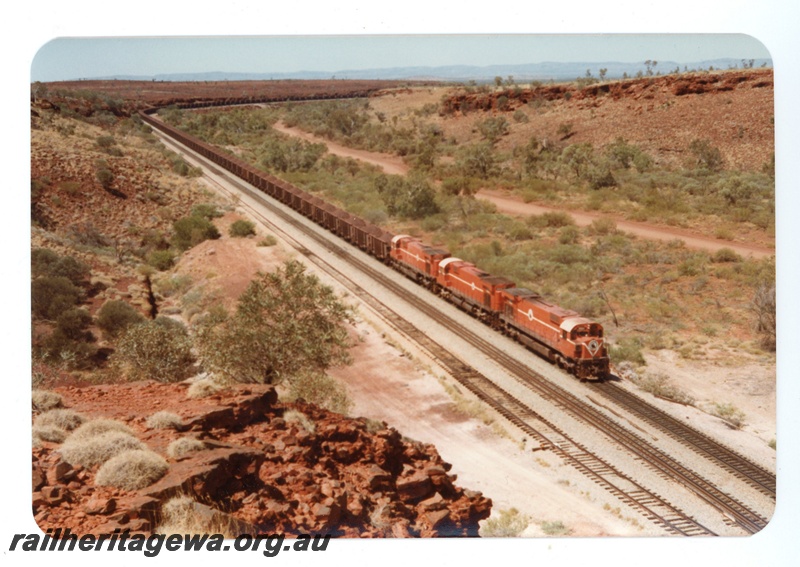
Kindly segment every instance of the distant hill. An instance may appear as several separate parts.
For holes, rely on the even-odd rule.
[[[244,80],[327,79],[419,80],[474,81],[480,82],[493,81],[495,77],[506,78],[511,75],[516,82],[539,80],[570,80],[580,77],[585,77],[588,70],[593,77],[598,77],[601,69],[606,69],[606,79],[621,78],[626,74],[634,78],[638,73],[647,74],[648,66],[643,61],[633,63],[611,62],[547,62],[513,65],[469,66],[463,65],[432,67],[420,66],[337,71],[332,73],[319,71],[300,71],[288,73],[238,73],[230,72],[184,73],[162,74],[151,76],[133,76],[123,75],[92,78],[99,80],[115,79],[122,80],[187,81],[240,81]],[[696,70],[742,68],[751,62],[730,58],[686,63],[671,61],[658,61],[656,65],[649,65],[653,74],[668,74],[677,70]],[[771,59],[754,59],[753,67],[772,67]]]

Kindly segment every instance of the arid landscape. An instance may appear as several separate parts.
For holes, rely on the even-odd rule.
[[[226,533],[331,533],[340,537],[557,536],[660,536],[668,533],[603,490],[474,397],[316,262],[268,217],[219,172],[203,170],[198,158],[156,136],[135,111],[159,105],[159,118],[396,234],[412,234],[603,324],[619,385],[774,472],[776,467],[775,235],[773,74],[771,68],[670,74],[617,81],[469,85],[373,81],[299,81],[200,83],[104,81],[34,84],[31,101],[31,199],[33,399],[33,511],[39,527],[93,531],[222,530]],[[215,346],[251,336],[244,299],[277,283],[259,274],[289,275],[293,261],[304,267],[297,277],[306,294],[281,296],[285,305],[318,298],[325,337],[281,343],[289,354],[254,369],[244,367],[248,354]],[[104,466],[126,450],[146,452],[157,462],[153,478],[140,484],[102,480]],[[91,444],[117,435],[101,456],[70,453],[70,442],[99,422]],[[540,360],[545,374],[594,404],[578,380]],[[658,443],[663,436],[626,412],[595,404]],[[732,491],[740,489],[698,457],[682,457]],[[300,312],[262,334],[292,338]],[[740,490],[768,519],[776,502]],[[744,535],[721,518],[708,521],[723,535]],[[241,104],[190,110],[175,105],[235,101]],[[169,525],[179,504],[194,523]],[[580,441],[616,456],[606,439]],[[291,98],[341,99],[267,104],[266,99]],[[692,512],[697,504],[676,494],[666,496]],[[330,302],[316,284],[330,286],[337,303]],[[252,342],[271,354],[277,342]]]

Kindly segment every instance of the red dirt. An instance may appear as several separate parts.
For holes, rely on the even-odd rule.
[[[733,242],[714,238],[684,230],[625,220],[621,218],[610,217],[616,221],[617,229],[648,239],[669,241],[674,240],[681,240],[689,247],[713,252],[725,248],[730,249],[744,256],[751,256],[755,258],[775,256],[774,241],[773,247],[761,246],[746,242]],[[599,218],[608,218],[610,215],[566,210],[530,203],[525,203],[522,199],[496,191],[482,190],[476,195],[495,204],[500,212],[517,216],[538,215],[553,211],[567,212],[579,226],[587,226]]]
[[[134,491],[95,486],[95,468],[73,467],[61,460],[56,443],[44,443],[33,451],[33,502],[35,518],[41,529],[69,528],[73,533],[111,533],[115,530],[149,533],[157,523],[163,502],[174,496],[189,494],[232,519],[237,533],[324,533],[347,537],[424,537],[477,535],[478,521],[489,516],[492,502],[479,493],[456,487],[449,465],[442,460],[432,445],[403,440],[398,432],[383,424],[348,418],[303,403],[279,404],[272,386],[233,386],[218,394],[197,400],[186,398],[187,385],[143,382],[78,388],[57,388],[67,406],[91,418],[109,418],[125,423],[148,448],[163,455],[169,443],[186,435],[206,442],[207,448],[170,461],[167,475],[147,487]],[[182,417],[182,430],[148,428],[147,417],[165,409]],[[312,431],[288,417],[289,410],[301,411],[313,425]]]

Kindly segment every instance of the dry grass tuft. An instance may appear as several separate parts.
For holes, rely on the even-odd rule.
[[[43,390],[33,390],[32,395],[32,406],[35,411],[44,412],[54,409],[63,407],[63,400],[61,396],[54,392]]]
[[[145,449],[135,449],[122,452],[105,462],[98,471],[94,482],[99,486],[110,486],[126,490],[138,490],[154,483],[166,474],[169,466],[164,458],[152,451]]]
[[[530,520],[527,516],[521,513],[515,508],[504,510],[499,510],[498,515],[494,515],[481,524],[479,532],[481,537],[518,537],[528,527]]]
[[[134,432],[127,426],[119,421],[101,418],[86,422],[72,432],[70,436],[70,440],[86,439],[112,431],[120,432],[131,436],[135,436]]]
[[[78,465],[89,467],[102,464],[121,453],[132,450],[140,450],[145,449],[145,445],[137,438],[120,431],[107,431],[91,437],[78,437],[70,436],[63,444],[59,450],[64,461],[72,465]]]
[[[85,417],[74,410],[66,409],[52,409],[41,414],[34,420],[34,425],[38,427],[57,427],[66,431],[70,431],[76,428],[86,421]]]
[[[203,441],[189,437],[185,437],[176,440],[170,443],[166,450],[167,456],[173,459],[179,459],[192,452],[201,451],[206,449],[206,445]]]
[[[291,410],[284,412],[283,419],[288,423],[296,423],[305,430],[310,433],[314,433],[315,429],[315,424],[303,413],[297,410]]]
[[[179,429],[183,427],[183,422],[181,417],[174,413],[166,411],[160,411],[147,418],[146,424],[149,429]]]
[[[67,433],[65,430],[55,426],[34,426],[32,431],[34,442],[39,441],[46,441],[56,443],[61,443],[67,438]]]
[[[187,391],[187,397],[194,399],[202,398],[211,396],[225,389],[223,385],[211,378],[205,378],[191,384]]]
[[[154,529],[154,533],[167,535],[176,534],[223,534],[226,539],[233,539],[239,534],[231,523],[230,519],[225,517],[223,513],[203,513],[199,504],[190,497],[185,495],[175,497],[164,503],[161,509],[162,515],[161,523]]]

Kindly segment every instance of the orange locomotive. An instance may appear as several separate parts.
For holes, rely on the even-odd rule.
[[[390,257],[397,269],[491,326],[507,334],[533,351],[572,373],[582,380],[602,379],[609,374],[609,360],[603,337],[603,327],[598,323],[582,317],[578,313],[547,302],[539,295],[525,288],[519,288],[510,280],[487,273],[473,264],[450,256],[448,251],[427,246],[418,239],[405,235],[397,235],[392,238]]]

